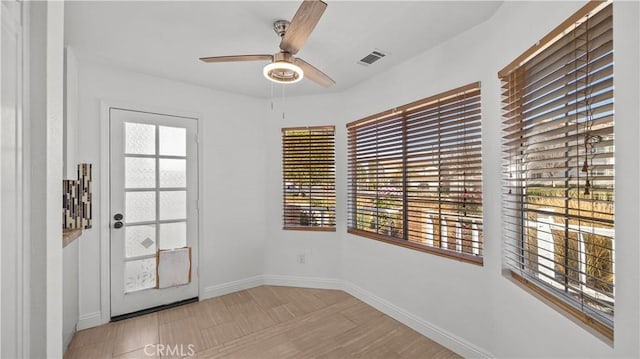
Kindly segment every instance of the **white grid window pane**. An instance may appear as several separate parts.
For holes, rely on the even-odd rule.
[[[187,186],[186,165],[186,159],[160,159],[160,188],[183,188]]]
[[[146,221],[155,221],[156,217],[156,199],[155,192],[125,192],[125,218],[126,223],[130,223]]]
[[[155,159],[149,158],[125,157],[125,188],[155,188]]]
[[[186,156],[186,129],[173,127],[159,126],[159,147],[160,155],[173,156]]]
[[[125,227],[125,257],[129,258],[155,254],[156,250],[156,229],[155,225],[140,225],[138,226],[129,226]]]
[[[125,293],[127,293],[150,288],[154,288],[156,285],[156,257],[125,262],[125,269],[124,273],[125,279]]]
[[[154,125],[125,122],[125,153],[130,154],[136,154],[153,155],[156,153],[155,148],[155,133],[156,129]]]
[[[175,223],[168,223],[160,225],[160,249],[168,249],[181,248],[187,246],[187,234],[186,222],[177,222]]]
[[[186,191],[164,191],[160,193],[160,220],[166,220],[185,219],[187,218],[186,201]]]

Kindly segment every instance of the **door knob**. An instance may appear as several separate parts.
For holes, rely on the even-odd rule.
[[[119,221],[123,219],[123,215],[119,213],[118,213],[114,215],[114,220]]]
[[[114,227],[117,229],[121,228],[123,227],[123,223],[120,221],[118,221],[114,223]]]

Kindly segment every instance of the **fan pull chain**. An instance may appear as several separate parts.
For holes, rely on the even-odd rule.
[[[282,90],[282,104],[283,110],[282,115],[282,119],[285,120],[285,112],[286,104],[285,89],[285,85],[283,85],[281,86]]]
[[[273,112],[274,108],[274,84],[272,81],[270,84],[270,93],[271,109]]]

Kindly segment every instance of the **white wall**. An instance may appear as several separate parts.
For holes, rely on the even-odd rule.
[[[267,185],[266,220],[268,231],[265,273],[273,276],[284,275],[311,278],[342,278],[342,257],[342,233],[346,232],[346,207],[337,208],[336,217],[337,232],[282,231],[283,222],[282,203],[282,145],[281,128],[286,127],[327,125],[336,125],[336,151],[337,155],[336,194],[338,198],[346,198],[346,171],[340,171],[341,167],[346,169],[346,158],[339,155],[346,152],[346,135],[342,124],[346,120],[342,106],[335,106],[343,100],[339,95],[332,95],[289,98],[275,97],[273,111],[269,100],[263,109],[267,115],[265,120],[268,152],[266,181]],[[305,255],[305,264],[298,263],[298,255]]]
[[[78,134],[78,161],[92,163],[94,170],[93,228],[85,231],[80,242],[79,256],[80,286],[80,328],[95,324],[102,313],[108,316],[109,308],[101,308],[100,229],[108,224],[102,222],[100,170],[100,100],[112,101],[162,110],[196,113],[200,116],[199,126],[202,140],[200,156],[204,181],[200,195],[203,214],[202,232],[199,239],[200,251],[200,296],[205,297],[220,285],[262,274],[264,266],[265,209],[265,189],[263,177],[265,163],[264,134],[265,113],[260,102],[248,97],[224,93],[182,83],[96,65],[85,64],[79,54],[80,69],[79,78],[80,104]]]
[[[285,121],[276,112],[269,120],[267,134],[268,156],[268,247],[266,259],[266,273],[284,276],[332,277],[340,273],[348,285],[361,288],[409,313],[462,343],[467,342],[478,351],[501,357],[638,357],[640,302],[638,223],[640,218],[638,206],[638,109],[638,51],[638,2],[617,2],[614,7],[615,84],[617,193],[616,202],[616,313],[615,346],[611,347],[563,315],[543,303],[502,275],[501,208],[497,198],[501,198],[500,167],[500,96],[497,72],[583,5],[583,2],[505,2],[490,20],[341,94],[287,99]],[[402,248],[345,233],[346,203],[346,123],[368,115],[476,81],[482,81],[483,123],[483,156],[485,265],[481,267]],[[337,195],[338,229],[336,234],[281,231],[281,162],[280,127],[315,125],[335,124],[337,132]],[[303,251],[313,252],[313,263],[306,267],[296,264],[295,254]],[[342,249],[342,261],[337,260]]]

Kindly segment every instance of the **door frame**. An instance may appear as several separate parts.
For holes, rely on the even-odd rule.
[[[87,328],[107,323],[111,320],[111,292],[110,235],[110,165],[110,109],[114,108],[131,111],[144,112],[192,119],[196,121],[197,135],[197,188],[198,192],[197,201],[198,219],[197,232],[198,254],[198,266],[195,273],[198,277],[198,297],[203,291],[202,287],[203,283],[200,276],[202,261],[202,247],[200,239],[203,233],[204,214],[202,202],[204,188],[203,169],[203,125],[202,116],[198,113],[152,106],[139,105],[121,101],[100,100],[100,194],[99,198],[100,216],[100,280],[101,294],[99,315],[88,318],[82,327]]]

